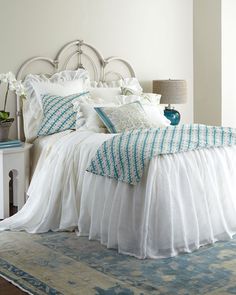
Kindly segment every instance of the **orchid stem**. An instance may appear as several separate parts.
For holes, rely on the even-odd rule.
[[[9,82],[8,84],[5,96],[4,105],[4,113],[6,110],[7,99],[9,91]]]

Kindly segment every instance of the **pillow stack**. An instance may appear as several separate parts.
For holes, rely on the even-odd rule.
[[[94,87],[90,88],[90,97],[80,101],[77,101],[74,105],[74,110],[77,111],[76,130],[91,130],[97,132],[106,132],[117,133],[139,128],[155,128],[164,127],[170,125],[170,121],[165,117],[163,107],[160,106],[160,101],[161,95],[150,93],[143,93],[141,86],[136,78],[130,78],[122,80],[114,81],[108,83],[91,83]]]
[[[142,88],[136,78],[129,78],[108,82],[90,82],[89,76],[87,71],[83,69],[73,71],[64,71],[54,74],[49,78],[44,75],[28,75],[24,81],[27,97],[23,104],[24,128],[27,142],[31,142],[38,136],[44,136],[70,129],[85,130],[91,130],[95,132],[107,132],[116,133],[139,128],[155,128],[169,125],[171,123],[164,117],[163,110],[160,106],[160,95],[143,93]]]

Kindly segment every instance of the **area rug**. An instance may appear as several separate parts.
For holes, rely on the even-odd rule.
[[[51,233],[36,235],[23,233],[1,232],[0,237],[0,275],[10,281],[30,294],[42,294],[87,295],[92,294],[103,295],[157,294],[236,294],[236,240],[216,244],[212,246],[204,247],[191,254],[185,254],[172,258],[157,260],[142,260],[119,254],[114,250],[109,250],[96,241],[90,241],[86,238],[77,236],[73,233]]]

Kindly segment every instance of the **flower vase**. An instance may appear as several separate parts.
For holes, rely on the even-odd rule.
[[[14,120],[15,119],[11,118],[3,121],[0,120],[0,142],[5,141],[9,140],[8,139],[10,127],[11,127]]]

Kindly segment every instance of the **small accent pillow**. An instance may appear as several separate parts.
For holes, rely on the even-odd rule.
[[[143,128],[144,129],[149,128],[156,127],[154,123],[150,120],[147,115],[139,101],[137,101],[132,103],[126,104],[119,107],[95,107],[95,109],[98,114],[110,133],[118,133],[135,129]]]
[[[48,135],[52,134],[71,129],[75,129],[76,121],[76,114],[78,113],[73,110],[73,102],[74,102],[89,94],[86,92],[77,94],[73,94],[65,97],[47,94],[42,97],[43,119],[42,119],[38,133],[38,136]]]

